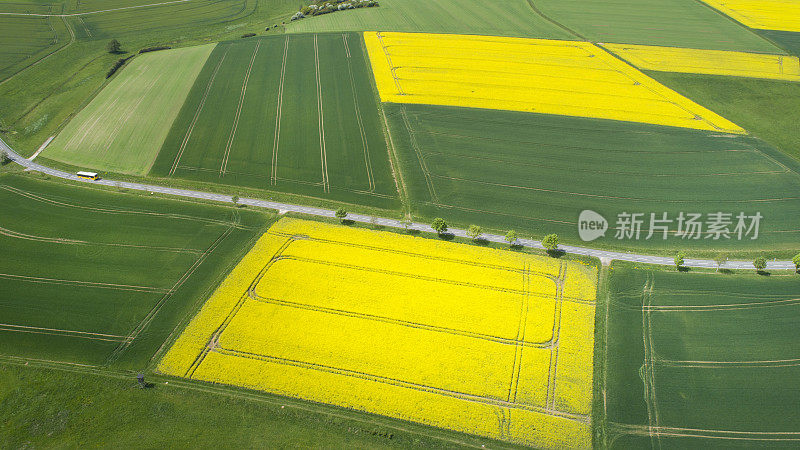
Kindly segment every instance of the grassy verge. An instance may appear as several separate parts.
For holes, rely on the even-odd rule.
[[[472,437],[327,406],[199,383],[187,383],[167,378],[147,376],[152,388],[139,389],[133,373],[89,373],[85,372],[3,362],[0,366],[0,413],[4,418],[0,439],[7,447],[101,447],[106,445],[145,447],[195,447],[273,448],[292,447],[315,448],[380,448],[415,447],[434,448],[479,447],[481,443],[490,443],[493,448],[510,446]]]

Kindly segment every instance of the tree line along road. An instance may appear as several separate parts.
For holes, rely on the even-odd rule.
[[[77,175],[44,166],[22,157],[12,149],[0,138],[0,151],[4,151],[11,160],[29,170],[40,172],[55,177],[75,181],[149,192],[185,197],[233,203],[233,196],[207,192],[179,189],[160,186],[103,179],[93,181],[81,179]],[[599,258],[605,263],[616,260],[669,266],[674,265],[673,257],[654,256],[594,249],[574,246],[560,245],[558,249],[567,253]],[[334,210],[248,198],[238,198],[238,204],[276,210],[281,214],[292,212],[330,218],[335,218]],[[423,232],[435,232],[429,225],[415,222],[405,224],[398,220],[351,213],[347,215],[347,219],[362,223],[372,223],[392,228],[416,230]],[[754,269],[752,262],[730,260],[718,266],[717,262],[712,260],[692,259],[687,258],[684,263],[685,267],[701,268]],[[795,266],[792,261],[768,261],[766,270],[794,270]],[[519,238],[518,244],[528,248],[545,249],[540,241]],[[506,243],[504,236],[483,233],[480,237],[490,242]],[[459,237],[468,238],[466,230],[450,227],[447,232]]]

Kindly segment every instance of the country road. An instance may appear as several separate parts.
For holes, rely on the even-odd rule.
[[[0,150],[4,150],[13,161],[31,170],[40,172],[59,178],[82,182],[171,195],[232,203],[232,196],[199,191],[172,188],[160,186],[104,179],[93,181],[80,179],[76,175],[44,166],[24,158],[13,150],[0,138]],[[584,255],[598,258],[605,262],[616,260],[670,266],[674,264],[672,257],[652,256],[587,248],[574,246],[560,245],[559,249],[571,254]],[[249,198],[240,198],[238,204],[277,210],[281,213],[292,212],[334,218],[334,211],[325,209]],[[383,226],[402,229],[407,227],[396,219],[381,218],[357,214],[348,214],[347,219],[363,223],[375,223]],[[717,268],[717,264],[714,260],[686,259],[684,266],[698,268]],[[730,260],[719,267],[727,269],[741,269],[754,270],[752,262]],[[768,261],[767,270],[794,270],[796,266],[790,261]],[[539,249],[543,249],[542,242],[528,239],[521,239],[517,242],[522,246]],[[407,228],[425,232],[435,232],[429,225],[414,222]],[[504,236],[483,233],[482,237],[488,241],[498,243],[506,243]],[[466,230],[449,227],[448,232],[459,237],[467,237]]]

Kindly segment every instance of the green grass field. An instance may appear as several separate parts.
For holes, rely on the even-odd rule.
[[[360,36],[354,33],[317,35],[293,35],[220,43],[209,58],[162,147],[151,174],[303,194],[380,207],[394,207],[398,205],[396,189],[390,170],[387,150]]]
[[[795,342],[797,328],[800,324],[800,279],[795,275],[762,276],[754,274],[681,273],[668,269],[639,267],[616,262],[612,267],[607,296],[607,323],[604,375],[605,416],[604,445],[614,448],[632,446],[662,447],[796,446],[800,439],[800,418],[795,413],[800,394],[794,383],[800,373],[800,352]]]
[[[762,249],[795,251],[800,235],[795,219],[800,212],[800,198],[796,195],[800,182],[800,165],[757,139],[650,125],[480,109],[385,104],[391,132],[415,212],[424,219],[441,216],[463,225],[475,223],[501,230],[511,228],[538,236],[554,231],[569,243],[578,243],[577,222],[579,212],[589,208],[604,215],[614,227],[618,213],[645,213],[647,218],[640,241],[614,239],[614,230],[591,244],[661,252],[677,248],[698,250],[711,249],[733,252]],[[650,214],[667,212],[675,220],[680,212],[705,214],[719,211],[732,213],[763,214],[759,239],[728,240],[661,238],[646,239]],[[677,223],[671,223],[670,232],[677,231]]]
[[[0,2],[0,82],[70,42],[71,36],[64,19],[58,17],[11,15],[5,15],[1,13],[46,14],[57,13],[60,9],[53,5],[14,3]]]
[[[763,80],[735,77],[649,72],[648,74],[670,88],[715,111],[746,129],[796,159],[800,159],[800,135],[797,128],[797,119],[800,115],[800,83]]]
[[[194,308],[271,218],[266,214],[75,187],[28,177],[0,174],[0,198],[6,211],[14,211],[0,217],[0,277],[3,287],[0,297],[0,355],[120,367],[143,367],[172,332],[178,322]]]
[[[601,0],[528,0],[544,15],[594,42],[644,44],[705,49],[749,51],[771,53],[783,53],[780,49],[750,30],[696,0],[620,0],[612,2]]]
[[[114,78],[111,83],[58,134],[57,138],[47,148],[43,155],[55,160],[93,169],[144,175],[148,173],[169,130],[198,75],[216,45],[206,45],[144,54],[137,57]]]
[[[338,448],[361,449],[400,448],[479,448],[482,443],[496,449],[516,448],[508,444],[319,404],[263,394],[171,379],[147,377],[153,387],[139,390],[134,374],[81,372],[70,368],[57,369],[0,362],[0,410],[4,426],[0,428],[0,442],[8,448],[31,447],[106,447],[110,445],[127,447],[280,448]]]
[[[302,19],[287,25],[287,32],[366,31],[391,31],[491,35],[503,36],[572,39],[570,34],[535,14],[526,0],[508,0],[501,2],[477,2],[470,0],[382,0],[379,7],[364,8]]]

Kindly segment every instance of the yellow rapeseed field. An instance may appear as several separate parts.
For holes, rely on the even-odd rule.
[[[365,42],[381,99],[385,102],[427,104],[496,109],[618,120],[743,134],[742,128],[661,84],[597,46],[586,42],[478,36],[383,32],[365,32]]]
[[[800,32],[800,3],[796,0],[702,0],[706,3],[744,24],[752,28]]]
[[[583,448],[591,446],[592,369],[596,271],[580,264],[526,254],[302,220],[283,219],[272,226],[218,288],[158,365],[161,372],[184,377],[251,388],[313,401],[322,402],[522,444],[556,448]]]
[[[621,57],[640,69],[662,71],[734,76],[792,81],[800,81],[800,60],[795,56],[761,54],[731,51],[706,50],[655,46],[620,44],[600,44],[605,48]]]

